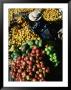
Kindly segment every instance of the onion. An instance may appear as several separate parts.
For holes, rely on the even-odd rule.
[[[28,68],[30,70],[33,68],[29,65]]]
[[[22,76],[23,78],[27,75],[26,74],[25,72],[22,72]]]
[[[25,66],[26,64],[26,62],[23,62],[22,65]]]
[[[17,81],[19,81],[19,79],[17,78],[14,79]]]
[[[36,53],[40,53],[40,50],[38,49],[36,49]]]
[[[20,60],[21,58],[22,57],[18,57],[17,60]]]
[[[42,57],[39,57],[39,60],[42,60]]]
[[[34,60],[33,59],[33,57],[30,57],[30,61]]]
[[[44,66],[43,62],[40,62],[40,66],[42,67],[44,67]],[[45,68],[41,68],[43,69]]]
[[[22,60],[19,62],[23,63],[25,61]]]
[[[11,75],[12,79],[14,79],[14,75]]]
[[[41,74],[39,74],[39,77],[42,78],[44,76]]]
[[[22,56],[23,61],[25,57],[26,56]]]
[[[23,64],[22,66],[21,64],[20,69],[22,69],[20,70],[25,69]]]
[[[28,60],[28,57],[25,57],[25,60]]]
[[[45,71],[45,67],[41,68]]]
[[[38,81],[44,81],[44,79],[42,78]]]
[[[40,64],[35,65],[38,67],[36,68],[40,68]]]
[[[37,61],[38,59],[39,61],[39,57],[37,56],[35,56]]]
[[[10,64],[13,66],[15,66],[15,63],[13,62]]]
[[[29,64],[29,60],[27,60],[26,63]]]
[[[35,54],[31,53],[30,56],[35,56]]]
[[[36,52],[33,48],[31,53],[33,54],[37,53]]]
[[[15,77],[15,73],[13,72],[11,76],[14,80]]]
[[[28,76],[27,74],[26,79],[29,80],[30,78],[29,74]]]
[[[29,72],[29,75],[32,76],[32,72]]]
[[[18,59],[16,62],[16,64],[19,64],[20,63]]]
[[[37,81],[36,78],[33,78],[32,81]]]
[[[45,54],[45,51],[42,51],[42,54]]]
[[[38,53],[35,55],[38,57],[41,55]]]
[[[48,66],[46,69],[46,73],[48,73],[50,71]]]
[[[29,61],[29,65],[32,65],[32,61]]]
[[[39,71],[36,71],[36,74],[39,74]]]
[[[35,46],[34,45],[32,49],[35,50],[38,48]]]
[[[39,69],[39,72],[42,72],[42,69]]]
[[[18,73],[21,73],[21,69],[18,69]]]
[[[35,76],[36,79],[38,77],[36,73]]]
[[[33,68],[32,70],[34,73],[35,69],[35,68]]]
[[[11,63],[11,69],[10,74],[13,79],[17,81],[27,81],[29,80],[32,81],[30,80],[35,81],[43,81],[45,77],[45,74],[49,72],[49,67],[46,67],[43,62],[43,57],[44,53],[43,55],[42,52],[40,48],[34,47],[33,46],[32,52],[27,55],[28,56],[23,56],[19,57],[14,61]],[[36,50],[36,54],[35,52]]]
[[[16,72],[16,71],[15,67],[13,71]]]
[[[39,63],[38,59],[37,61],[36,59],[36,63]]]
[[[13,72],[11,70],[10,72],[11,76]]]

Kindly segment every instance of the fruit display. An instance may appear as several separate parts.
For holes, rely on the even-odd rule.
[[[11,69],[10,73],[13,79],[17,81],[44,81],[45,79],[46,72],[47,73],[49,73],[49,67],[47,66],[45,66],[45,64],[43,60],[44,60],[44,54],[42,50],[43,49],[38,48],[35,46],[34,46],[31,51],[31,52],[27,54],[29,55],[19,57],[15,60],[12,61],[10,69]]]
[[[54,51],[52,46],[46,46],[45,49],[46,54],[49,56],[49,60],[54,63],[55,66],[57,66],[59,62],[57,59],[56,53]]]
[[[59,12],[60,9],[52,9],[54,8],[48,9],[37,9],[31,8],[27,9],[19,8],[8,9],[9,15],[8,14],[9,26],[8,28],[9,30],[8,47],[8,57],[9,75],[9,81],[48,81],[55,80],[53,81],[57,80],[53,78],[56,76],[61,77],[61,75],[58,76],[58,70],[62,69],[62,67],[60,67],[62,62],[62,54],[61,56],[62,48],[61,50],[62,43],[61,45],[62,39],[57,38],[58,34],[57,32],[59,29],[54,31],[55,30],[51,30],[56,22],[55,21],[59,22],[56,20],[61,19],[62,21],[62,12]],[[53,21],[53,26],[50,24],[49,25],[49,21]],[[59,27],[59,25],[56,27],[61,28],[62,28],[61,24]],[[60,49],[58,48],[59,46],[60,48]],[[59,80],[59,79],[60,78],[56,79]]]
[[[10,37],[9,42],[10,40],[9,45],[14,45],[12,44],[19,46],[20,46],[28,40],[36,40],[37,39],[38,41],[38,37],[40,40],[40,37],[36,34],[33,32],[30,31],[32,30],[29,30],[27,26],[23,27],[22,29],[18,29],[15,27],[11,29],[12,36],[11,34]]]
[[[47,21],[53,21],[60,20],[62,17],[62,12],[58,9],[53,8],[52,10],[51,8],[49,9],[44,10],[43,14],[43,18]]]
[[[35,9],[31,8],[30,9],[28,8],[24,9],[20,8],[22,9],[18,8],[10,8],[8,11],[9,14],[8,15],[9,21],[12,21],[13,19],[13,15],[15,14],[19,14],[21,12],[29,12],[29,13],[33,11]]]

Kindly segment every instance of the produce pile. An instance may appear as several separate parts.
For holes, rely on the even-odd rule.
[[[30,12],[34,11],[36,9],[16,9],[12,8],[14,9],[9,9],[9,30],[8,49],[9,53],[8,55],[9,59],[8,57],[9,63],[9,80],[14,81],[48,81],[48,76],[52,74],[52,68],[54,68],[54,71],[58,66],[61,61],[59,61],[55,48],[55,44],[54,46],[55,41],[52,41],[52,39],[50,39],[51,34],[49,33],[47,23],[41,22],[44,21],[54,21],[58,19],[62,19],[61,13],[59,12],[58,14],[58,9],[42,9],[42,16],[41,14],[42,18],[40,22],[40,20],[36,22],[36,21],[33,22],[29,20],[28,16]],[[53,14],[51,17],[50,15],[53,13]],[[61,18],[58,17],[61,16]],[[47,38],[48,37],[50,38]]]
[[[25,26],[21,29],[19,29],[15,27],[14,26],[11,30],[12,35],[10,35],[9,44],[11,48],[11,45],[15,45],[20,46],[28,40],[34,40],[38,39],[36,40],[40,39],[40,37],[29,29],[28,30],[28,26]]]
[[[62,18],[62,13],[58,10],[60,9],[50,9],[52,8],[44,10],[43,14],[43,18],[47,21],[54,21],[58,20]]]
[[[31,9],[28,8],[24,9],[20,8],[22,9],[19,8],[15,9],[17,8],[12,8],[11,10],[11,8],[7,11],[9,12],[8,17],[9,19],[7,20],[12,21],[13,20],[13,16],[16,14],[19,14],[21,12],[29,12],[29,13],[33,11],[35,9],[29,8]]]
[[[11,69],[10,73],[11,73],[13,79],[17,81],[24,81],[22,80],[27,81],[25,80],[30,81],[43,81],[45,78],[45,74],[49,72],[49,67],[45,67],[43,60],[44,58],[44,54],[41,49],[36,47],[35,45],[32,49],[33,50],[29,53],[27,54],[29,55],[18,57],[17,60],[12,62],[11,65]]]

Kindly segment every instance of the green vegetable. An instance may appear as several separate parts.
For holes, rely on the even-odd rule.
[[[27,41],[28,45],[31,46],[34,44],[33,41]]]
[[[50,54],[49,57],[52,58],[52,54]]]
[[[37,46],[42,47],[42,42],[43,41],[39,40],[39,45]]]
[[[22,53],[22,56],[26,56],[26,53]]]
[[[39,43],[39,47],[42,47],[42,43],[40,41]]]
[[[58,62],[56,54],[53,48],[53,46],[49,46],[44,49],[46,50],[44,50],[47,55],[48,57],[49,55],[49,60],[55,65],[53,66],[58,66]]]
[[[51,52],[52,48],[50,45],[48,48],[47,46],[48,50],[50,50]]]
[[[56,53],[53,53],[54,56],[56,56]]]
[[[50,51],[47,51],[46,54],[49,55],[50,55]]]
[[[26,49],[26,54],[30,53],[29,52],[29,48],[27,51]]]
[[[56,60],[58,58],[55,56],[53,56],[53,59]]]
[[[48,49],[49,48],[45,48],[46,53]]]
[[[35,40],[35,45],[39,46],[37,45],[39,45],[39,40]]]
[[[31,50],[33,46],[30,46],[30,48]]]
[[[14,52],[11,54],[11,57],[13,60],[17,58],[19,56],[18,53]]]
[[[50,58],[50,61],[52,61],[52,58]]]
[[[57,67],[59,63],[59,61],[55,63],[55,67]]]
[[[9,50],[11,52],[15,51],[14,50],[14,46],[13,44]]]

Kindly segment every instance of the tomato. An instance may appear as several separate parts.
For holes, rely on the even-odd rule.
[[[33,48],[31,52],[33,54],[35,54],[36,52]]]

